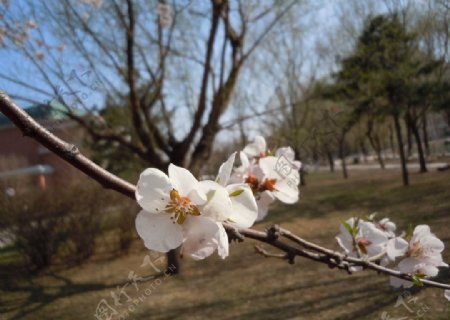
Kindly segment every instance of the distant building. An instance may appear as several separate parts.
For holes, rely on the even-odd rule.
[[[9,119],[0,113],[0,182],[1,192],[12,193],[15,188],[20,188],[30,186],[37,186],[43,189],[66,185],[71,181],[80,177],[81,173],[44,147],[32,138],[23,136],[22,132],[17,128],[13,124]],[[76,123],[65,116],[62,105],[53,102],[48,105],[37,105],[24,109],[28,114],[54,134],[64,140],[79,146],[83,140],[83,131]]]

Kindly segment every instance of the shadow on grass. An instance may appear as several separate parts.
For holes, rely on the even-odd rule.
[[[22,285],[14,286],[5,285],[7,286],[5,288],[2,284],[2,290],[10,293],[19,292],[28,294],[27,298],[23,300],[23,302],[14,304],[14,301],[10,301],[8,305],[4,303],[0,306],[0,313],[12,312],[17,311],[10,319],[21,319],[58,300],[64,298],[87,292],[101,290],[111,288],[115,288],[118,284],[107,285],[99,283],[86,283],[78,284],[73,282],[69,279],[53,273],[48,273],[47,276],[63,282],[61,286],[55,285],[47,286],[35,283],[32,279],[27,279]]]
[[[17,312],[11,316],[10,320],[18,319],[22,319],[47,306],[61,299],[86,293],[107,289],[116,289],[129,281],[123,281],[111,284],[97,283],[76,283],[68,278],[53,272],[49,272],[41,275],[60,281],[62,285],[53,284],[49,285],[37,284],[32,276],[26,276],[19,280],[21,284],[13,283],[7,281],[1,283],[0,290],[4,292],[15,293],[23,293],[27,295],[27,298],[16,301],[12,300],[0,303],[0,314]],[[153,280],[162,275],[147,276],[146,281]],[[20,279],[15,279],[15,283]]]

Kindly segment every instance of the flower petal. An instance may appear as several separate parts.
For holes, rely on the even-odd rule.
[[[227,185],[230,178],[234,163],[236,154],[236,152],[234,152],[227,160],[227,161],[222,164],[219,169],[217,179],[216,177],[216,182],[223,186]]]
[[[376,225],[371,222],[364,221],[360,221],[359,225],[361,231],[365,238],[371,242],[371,245],[377,246],[378,245],[383,245],[387,244],[388,238],[387,234],[383,231],[376,227]]]
[[[294,169],[299,170],[301,167],[301,162],[296,160],[295,159],[295,154],[294,150],[290,147],[282,147],[278,149],[277,150],[275,156],[279,158],[279,157],[283,156],[288,160],[290,161]]]
[[[349,239],[347,235],[348,233],[342,233],[336,236],[335,238],[339,245],[345,252],[347,254],[354,254],[353,249],[353,245],[351,237]]]
[[[390,239],[389,239],[387,243],[386,250],[387,255],[390,261],[395,261],[396,258],[405,255],[406,252],[409,246],[408,242],[402,238],[398,237]]]
[[[246,168],[246,169],[250,166],[250,162],[247,156],[244,152],[241,151],[239,154],[240,159],[242,167]]]
[[[176,166],[177,165],[170,164],[168,169],[169,175],[170,180],[174,188],[178,191],[180,195],[184,196],[188,196],[195,204],[199,205],[206,201],[206,196],[200,192],[198,192],[199,187],[197,179],[193,176],[191,172],[184,168]]]
[[[221,223],[217,223],[219,230],[218,250],[218,255],[223,259],[225,259],[229,254],[229,245],[228,236],[222,224]]]
[[[424,264],[426,265],[421,266],[420,269],[417,270],[419,273],[424,275],[428,277],[434,277],[438,275],[439,271],[439,270],[436,266],[430,265]]]
[[[233,212],[233,208],[232,203],[227,190],[216,182],[209,180],[205,180],[198,183],[203,193],[207,195],[208,200],[201,209],[202,216],[211,218],[215,221],[221,222],[226,221]]]
[[[242,190],[240,194],[230,197],[232,204],[232,211],[229,217],[233,224],[240,228],[248,228],[252,226],[258,216],[258,207],[253,194],[252,190],[245,184],[233,184],[226,187],[228,193],[231,194],[234,192]]]
[[[444,295],[445,298],[450,301],[450,290],[445,290]]]
[[[428,225],[419,225],[415,227],[411,241],[414,242],[415,242],[420,239],[428,236],[431,235],[430,228]]]
[[[401,272],[408,273],[415,273],[423,264],[421,261],[415,258],[407,257],[399,262],[398,267]]]
[[[299,190],[297,184],[298,186],[299,179],[291,179],[290,177],[276,181],[275,188],[278,189],[274,192],[274,196],[279,200],[284,203],[288,204],[292,204],[297,202],[299,197]]]
[[[166,252],[179,246],[183,240],[182,227],[178,224],[173,222],[168,214],[151,214],[143,210],[137,215],[135,223],[137,232],[144,241],[145,246],[149,249],[161,252]]]
[[[260,159],[259,164],[259,168],[263,173],[265,178],[272,179],[276,179],[275,188],[277,191],[274,192],[275,197],[279,200],[283,202],[288,204],[292,204],[298,201],[299,192],[298,189],[298,185],[300,181],[299,172],[295,168],[291,167],[286,167],[286,164],[283,164],[282,168],[277,169],[278,158],[271,156]]]
[[[425,250],[431,254],[436,254],[440,253],[444,250],[445,246],[443,242],[439,239],[434,236],[428,236],[426,237],[421,239],[421,246],[422,244],[424,250]]]
[[[148,212],[153,213],[157,213],[164,209],[169,200],[170,191],[173,187],[169,179],[166,174],[159,170],[154,168],[149,168],[141,173],[137,186],[136,193],[136,199],[140,206]]]
[[[271,191],[265,191],[260,194],[259,200],[258,198],[256,201],[258,208],[258,216],[256,220],[256,221],[260,221],[264,219],[267,215],[269,207],[275,200],[275,198]]]
[[[253,142],[247,145],[243,150],[243,152],[247,154],[250,158],[259,156],[266,151],[266,142],[263,136],[256,136]]]
[[[229,183],[240,183],[244,182],[249,173],[250,165],[250,163],[246,154],[241,151],[239,155],[241,162],[241,166],[234,168],[233,172],[230,178]]]
[[[390,285],[396,288],[398,288],[402,286],[405,288],[409,288],[413,286],[413,283],[410,281],[409,281],[399,278],[392,276],[390,276]]]
[[[188,217],[183,224],[183,231],[185,240],[183,244],[182,253],[188,255],[196,260],[200,260],[209,256],[218,248],[220,240],[220,234],[219,225],[209,218],[198,216],[200,217]]]

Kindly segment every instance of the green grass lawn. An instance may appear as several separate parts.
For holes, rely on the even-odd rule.
[[[130,283],[116,306],[111,294],[128,282],[128,276],[148,276],[155,273],[151,266],[142,264],[148,252],[138,240],[128,255],[107,259],[99,254],[81,266],[65,270],[50,270],[32,278],[10,263],[15,253],[7,250],[0,252],[1,271],[0,319],[95,319],[97,305],[103,300],[118,313],[111,319],[345,319],[387,319],[450,319],[450,302],[446,301],[441,290],[417,287],[408,292],[392,289],[388,284],[388,278],[368,271],[351,275],[299,258],[293,266],[279,259],[263,257],[255,253],[253,241],[247,239],[244,243],[231,245],[231,256],[224,261],[215,256],[201,262],[195,262],[187,259],[183,260],[183,271],[181,276],[152,279],[139,283],[136,288]],[[433,232],[446,243],[445,260],[450,263],[450,172],[432,172],[425,174],[411,174],[411,187],[402,188],[399,171],[372,171],[368,172],[350,172],[349,180],[343,180],[339,172],[308,175],[308,185],[302,189],[299,203],[293,206],[279,206],[274,208],[268,220],[254,227],[261,230],[276,222],[307,239],[334,249],[338,248],[334,238],[337,233],[339,222],[354,215],[364,217],[377,210],[379,219],[387,215],[403,230],[409,222],[430,224]],[[443,269],[438,280],[450,283],[450,271]],[[404,305],[399,297],[402,293],[405,297]]]

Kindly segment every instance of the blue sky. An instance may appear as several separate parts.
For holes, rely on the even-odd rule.
[[[309,26],[307,33],[303,34],[303,50],[313,56],[317,41],[326,46],[331,46],[335,44],[327,43],[329,32],[338,24],[337,5],[342,0],[328,1],[323,0],[313,2],[308,6],[313,8],[308,15],[301,17]],[[85,103],[90,106],[103,106],[104,96],[99,90],[91,90],[88,86],[97,80],[85,65],[80,64],[70,50],[66,49],[62,52],[56,52],[55,57],[61,61],[68,79],[75,81],[83,80],[85,82],[75,86],[79,95],[83,95]],[[0,49],[0,59],[2,67],[1,73],[21,80],[32,86],[51,92],[52,90],[42,82],[32,63],[13,47]],[[252,73],[243,72],[240,83],[252,98],[255,109],[265,105],[275,90],[273,83],[256,77]],[[48,100],[49,96],[34,92],[22,86],[0,78],[0,89],[12,95],[30,97],[33,101],[44,102]],[[22,16],[23,20],[27,19],[29,7],[26,0],[12,1],[8,10],[3,7],[0,11],[6,20],[8,15],[15,16]],[[59,42],[48,28],[43,24],[40,29],[46,42],[51,46],[57,47]],[[180,94],[169,92],[173,104],[177,105],[182,103]],[[234,109],[230,109],[223,119],[224,124],[235,118]],[[191,75],[193,87],[199,87],[200,74],[195,73]],[[198,28],[203,35],[208,33],[209,23],[201,23]],[[322,76],[328,74],[331,66],[324,64],[318,72]],[[31,101],[17,100],[24,107],[31,105]],[[179,127],[183,128],[189,124],[185,121],[180,121]],[[254,131],[260,130],[258,126],[248,125]],[[188,114],[182,114],[180,118],[185,119]],[[199,53],[199,57],[203,60],[203,53]],[[30,3],[40,4],[37,0]],[[31,30],[30,35],[37,31]],[[316,67],[311,65],[309,69]],[[62,89],[65,84],[61,84]],[[305,78],[309,75],[305,74]]]

